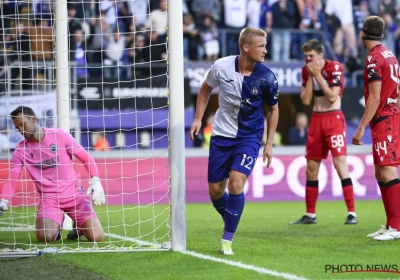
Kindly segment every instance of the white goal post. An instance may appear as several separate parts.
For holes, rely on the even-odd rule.
[[[52,30],[53,47],[50,58],[22,59],[24,53],[19,48],[13,63],[6,62],[3,69],[5,89],[3,93],[3,110],[0,109],[0,119],[5,123],[8,140],[17,135],[8,114],[21,104],[42,112],[46,106],[54,107],[53,115],[44,114],[39,117],[42,123],[50,123],[71,133],[93,156],[99,167],[102,183],[108,204],[94,208],[104,228],[105,238],[104,242],[90,243],[83,238],[73,241],[65,239],[66,234],[72,227],[72,221],[66,214],[63,226],[62,239],[53,243],[40,243],[35,240],[35,226],[38,198],[30,178],[24,173],[14,196],[16,200],[0,218],[0,258],[37,256],[48,253],[164,251],[186,251],[185,145],[184,82],[182,12],[182,1],[168,0],[167,9],[162,14],[168,18],[166,41],[157,44],[165,46],[167,57],[160,60],[152,60],[142,63],[128,61],[122,66],[117,62],[117,68],[127,72],[113,76],[112,80],[104,77],[103,71],[112,68],[107,64],[85,64],[86,70],[101,70],[100,83],[94,83],[88,75],[80,80],[76,78],[79,66],[70,59],[71,51],[69,47],[72,34],[68,30],[69,13],[66,0],[54,0],[54,14],[52,19],[47,19]],[[129,102],[122,97],[106,95],[106,87],[111,84],[116,90],[124,83],[134,84],[135,90],[140,90],[139,82],[147,84],[157,94],[148,96],[152,108],[123,110],[122,106]],[[25,43],[31,44],[38,34],[32,34],[29,28],[39,28],[42,33],[45,27],[37,27],[37,12],[30,1],[21,9],[16,7],[12,16],[0,13],[1,19],[12,18],[10,27],[3,22],[0,29],[17,37],[17,28],[23,20],[32,26],[25,25]],[[113,137],[109,151],[94,152],[93,136],[97,133]],[[0,189],[8,176],[12,150],[0,155]],[[90,108],[80,109],[77,104],[88,104],[95,101],[102,103],[102,115],[96,115]],[[84,188],[88,188],[88,176],[82,163],[74,161],[83,179]],[[86,22],[101,20],[101,18],[85,18],[82,27],[88,38],[93,35]],[[167,104],[158,106],[153,105],[153,99],[159,95],[167,97]],[[153,74],[152,68],[162,63],[166,64],[166,73]],[[107,100],[117,101],[121,109],[111,110],[104,106]],[[151,25],[140,32],[125,30],[120,33],[145,34],[154,32]],[[148,77],[136,76],[136,70],[144,69],[143,65],[149,65]],[[165,77],[165,85],[152,85],[154,79]],[[27,78],[22,73],[24,68],[31,71]],[[135,50],[136,46],[124,48],[125,52]],[[135,103],[138,99],[133,95],[129,101]],[[151,48],[154,43],[150,41],[144,48]],[[27,90],[23,86],[30,83],[31,88]],[[96,0],[98,5],[107,0]],[[133,120],[130,128],[125,125]],[[107,127],[109,122],[113,122],[113,126]],[[49,36],[43,40],[49,43]],[[94,93],[94,87],[101,89]],[[127,0],[128,5],[135,1]],[[149,6],[147,17],[151,14]],[[85,55],[91,52],[85,49]],[[150,118],[143,123],[143,118]],[[119,120],[119,127],[114,126]],[[83,88],[78,92],[79,85]]]

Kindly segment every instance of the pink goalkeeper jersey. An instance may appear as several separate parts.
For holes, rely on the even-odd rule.
[[[26,168],[36,186],[38,193],[44,198],[64,198],[76,195],[76,189],[81,187],[80,175],[75,168],[72,160],[72,156],[82,151],[83,147],[68,133],[60,129],[51,129],[43,128],[45,135],[43,141],[39,143],[22,140],[17,146],[12,156],[11,163],[11,172],[16,172],[21,173],[24,167]]]

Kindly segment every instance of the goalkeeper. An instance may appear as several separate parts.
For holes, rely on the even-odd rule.
[[[75,140],[70,134],[60,129],[41,128],[34,112],[30,107],[20,106],[10,113],[15,126],[25,138],[17,146],[11,158],[11,169],[9,178],[3,187],[0,199],[0,215],[7,210],[9,201],[13,195],[24,166],[31,177],[35,185],[40,198],[36,220],[36,235],[39,242],[52,242],[61,238],[61,227],[64,217],[64,213],[68,214],[78,227],[78,231],[90,241],[103,242],[104,234],[100,222],[89,200],[85,195],[81,184],[80,175],[73,165],[73,156],[83,163],[90,176],[90,186],[87,192],[88,195],[93,192],[92,200],[95,205],[105,204],[105,195],[98,174],[98,168],[92,157]]]

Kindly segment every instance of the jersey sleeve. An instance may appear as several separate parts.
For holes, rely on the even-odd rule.
[[[302,78],[302,86],[305,87],[307,83],[309,75],[308,74],[308,70],[307,72],[306,66],[303,66],[301,74]]]
[[[328,82],[330,87],[342,87],[344,84],[344,74],[343,67],[341,63],[336,62],[333,66],[331,74],[331,78]]]
[[[206,78],[206,82],[210,87],[215,88],[219,86],[219,78],[218,71],[216,66],[216,62],[214,62],[208,73]]]
[[[271,73],[268,77],[268,87],[266,88],[266,92],[264,93],[265,103],[269,106],[273,106],[277,104],[278,103],[279,95],[279,88],[278,81],[273,73]]]
[[[14,152],[11,159],[11,168],[10,172],[22,173],[23,168],[24,166],[24,162],[22,158],[22,155],[23,153],[20,147],[18,148],[17,146],[17,148]]]
[[[373,56],[368,56],[366,62],[366,69],[368,76],[368,82],[381,81],[382,81],[382,59],[375,54],[371,55]]]
[[[76,154],[81,152],[81,151],[85,149],[73,138],[71,134],[66,132],[62,130],[60,130],[60,132],[64,141],[64,147],[69,155],[72,157],[73,155],[75,156]]]

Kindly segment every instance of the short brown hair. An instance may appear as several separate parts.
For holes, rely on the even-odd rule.
[[[22,114],[22,116],[29,117],[36,116],[32,108],[25,106],[19,106],[19,107],[12,111],[10,115],[11,115],[11,118],[15,118],[20,114]]]
[[[248,27],[243,29],[242,29],[240,33],[238,42],[240,47],[241,47],[245,44],[251,43],[251,38],[255,36],[266,37],[267,37],[267,33],[263,30],[258,28]]]
[[[362,29],[365,34],[369,36],[376,37],[381,37],[384,32],[385,26],[384,20],[381,17],[377,16],[370,16],[366,18],[363,24],[363,28]]]
[[[302,46],[302,51],[304,52],[308,52],[314,50],[319,54],[322,53],[324,53],[324,48],[322,44],[316,39],[312,39],[308,41]]]

